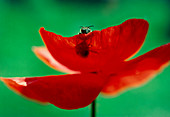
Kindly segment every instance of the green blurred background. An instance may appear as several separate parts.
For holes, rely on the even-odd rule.
[[[31,50],[31,46],[41,46],[43,43],[38,32],[40,27],[45,27],[46,29],[65,36],[72,36],[78,33],[81,25],[94,25],[93,30],[100,30],[109,26],[117,25],[130,18],[139,18],[146,19],[150,25],[148,34],[145,43],[141,50],[136,56],[138,56],[154,48],[167,43],[170,42],[170,0],[94,0],[22,0],[0,0],[0,76],[6,77],[41,76],[63,74],[50,68],[43,63],[35,56]],[[101,95],[97,97],[97,117],[170,117],[170,67],[168,67],[154,79],[144,86],[130,90],[114,98],[106,98]],[[73,117],[86,117],[90,116],[90,106],[80,109],[68,111],[60,109],[52,105],[45,106],[29,101],[22,97],[14,93],[10,90],[0,81],[0,117],[60,117],[64,116]]]

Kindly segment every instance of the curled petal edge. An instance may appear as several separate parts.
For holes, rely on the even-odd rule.
[[[74,74],[81,73],[79,71],[75,71],[68,68],[57,61],[55,60],[47,49],[46,47],[34,47],[36,46],[32,47],[32,49],[36,56],[47,65],[52,68],[58,71],[70,74]]]

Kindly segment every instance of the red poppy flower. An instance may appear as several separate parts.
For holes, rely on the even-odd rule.
[[[143,43],[148,30],[148,22],[142,19],[130,19],[119,25],[107,28],[100,31],[94,31],[87,34],[79,34],[72,37],[63,37],[54,33],[47,31],[43,28],[40,29],[40,33],[46,47],[34,47],[33,50],[37,56],[44,62],[51,67],[59,71],[65,72],[70,74],[64,75],[52,76],[38,77],[26,78],[28,77],[20,78],[1,78],[2,81],[9,87],[19,94],[23,95],[31,99],[44,103],[50,103],[60,108],[67,109],[73,109],[80,108],[84,107],[88,105],[97,97],[100,92],[110,95],[114,95],[129,88],[139,86],[143,84],[149,80],[160,71],[167,65],[170,58],[170,43],[167,44],[150,51],[143,55],[131,60],[127,60],[131,57],[139,50]]]

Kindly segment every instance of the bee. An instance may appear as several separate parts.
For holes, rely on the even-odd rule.
[[[84,58],[88,57],[89,53],[89,50],[90,44],[87,43],[85,38],[81,43],[77,44],[75,48],[76,50],[77,55],[78,55]],[[93,25],[91,26],[85,27],[81,26],[81,28],[79,34],[87,34],[91,32],[92,32],[90,28],[91,27],[95,27]]]
[[[92,25],[87,27],[81,26],[81,28],[79,34],[87,34],[91,32],[92,32],[90,28],[91,27],[95,27]]]

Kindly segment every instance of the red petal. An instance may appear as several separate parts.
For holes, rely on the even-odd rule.
[[[131,57],[136,53],[137,53],[140,48],[142,45],[145,39],[148,29],[149,25],[147,21],[142,19],[131,19],[126,21],[120,25],[112,27],[107,28],[102,30],[101,32],[101,36],[102,40],[103,41],[97,42],[102,44],[99,44],[103,46],[102,48],[111,47],[110,54],[111,52],[111,56],[116,58],[119,60],[123,60],[127,59]]]
[[[26,78],[25,77],[21,78],[18,77],[14,78],[0,78],[0,80],[1,80],[11,89],[18,94],[21,95],[25,96],[34,101],[42,103],[48,103],[48,101],[43,98],[42,97],[38,95],[34,92],[26,88],[27,84],[25,81]]]
[[[79,38],[76,37],[82,36],[82,37],[86,35],[77,35],[69,38],[63,37],[54,33],[44,30],[44,28],[41,28],[40,31],[40,33],[47,47],[47,48],[53,57],[59,62],[70,69],[78,71],[93,71],[94,68],[96,71],[96,68],[99,62],[99,60],[98,56],[97,56],[92,53],[92,55],[88,55],[90,56],[86,58],[80,57],[82,56],[77,55],[75,48],[76,47],[77,39],[79,42]]]
[[[126,59],[136,52],[139,49],[143,42],[145,38],[148,29],[148,25],[147,21],[140,19],[132,19],[124,22],[123,24],[105,29],[101,31],[94,31],[88,34],[82,34],[76,35],[72,37],[63,37],[54,33],[47,31],[42,28],[40,29],[40,33],[49,51],[56,60],[69,68],[69,69],[81,71],[92,71],[103,68],[103,66],[107,64],[109,66],[110,63],[114,63],[112,65],[118,62],[118,61],[122,61]],[[87,44],[88,43],[90,47],[89,48],[89,53],[88,57],[81,57],[81,56],[77,54],[76,45],[80,44],[85,39]],[[80,49],[77,50],[81,51]]]
[[[53,58],[49,52],[46,47],[33,47],[33,51],[40,60],[41,60],[49,66],[58,71],[59,71],[72,74],[79,73],[78,71],[74,71],[69,69],[68,68],[61,64]]]
[[[122,70],[117,73],[113,73],[111,78],[108,84],[103,88],[102,92],[105,94],[111,95],[115,95],[120,92],[132,87],[136,87],[140,86],[145,83],[152,78],[158,73],[162,70],[168,65],[168,61],[170,60],[170,43],[166,44],[153,50],[132,60],[126,62],[122,68]]]
[[[97,75],[95,74],[75,74],[73,75],[69,75],[49,76],[43,77],[23,78],[2,78],[2,82],[3,81],[11,88],[23,95],[29,98],[31,98],[39,101],[43,101],[51,103],[60,108],[67,109],[75,109],[84,107],[88,105],[97,97],[104,85],[104,80]]]

